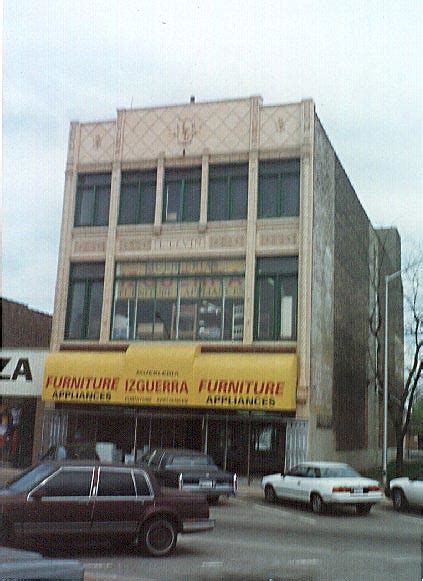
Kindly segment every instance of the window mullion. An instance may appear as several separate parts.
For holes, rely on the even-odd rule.
[[[91,294],[91,286],[93,282],[92,280],[85,280],[84,306],[83,309],[83,339],[87,339],[88,335],[89,313],[89,309]]]
[[[232,180],[230,176],[228,176],[227,181],[227,200],[228,212],[227,219],[232,219],[233,204],[232,199]]]
[[[92,225],[96,225],[96,219],[98,206],[97,195],[98,195],[97,190],[97,186],[95,185],[93,186],[94,190],[94,197],[93,214],[91,219],[91,223]]]
[[[186,179],[182,179],[181,182],[178,213],[178,222],[183,222],[185,217],[185,197],[186,183]]]
[[[141,215],[142,201],[142,197],[141,180],[138,180],[138,192],[136,203],[136,214],[135,219],[136,217],[136,223],[139,224],[141,223]]]
[[[282,284],[280,276],[274,276],[275,286],[275,312],[274,310],[275,323],[273,331],[274,336],[274,340],[280,340],[281,330],[281,323],[282,291]]]
[[[278,217],[282,217],[283,215],[283,203],[282,196],[283,198],[282,183],[282,175],[280,172],[278,175]]]

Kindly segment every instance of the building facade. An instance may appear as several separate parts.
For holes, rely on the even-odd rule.
[[[71,123],[66,174],[63,216],[50,358],[46,366],[43,397],[46,403],[43,446],[80,437],[114,445],[116,455],[129,459],[150,445],[188,446],[209,451],[220,465],[250,474],[282,469],[303,458],[347,459],[361,467],[378,462],[380,401],[371,379],[372,342],[369,332],[369,313],[374,300],[373,275],[380,263],[381,245],[320,123],[312,101],[264,107],[260,96],[243,99],[142,109],[119,110],[113,122]]]
[[[36,426],[42,425],[43,407],[41,398],[44,367],[49,349],[52,321],[52,316],[29,308],[23,304],[3,298],[0,298],[2,329],[1,363],[0,382],[0,463],[17,467],[24,467],[32,463],[34,442],[41,439],[41,434],[37,433]]]

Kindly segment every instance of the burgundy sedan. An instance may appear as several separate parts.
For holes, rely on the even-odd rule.
[[[176,545],[177,535],[212,530],[215,522],[209,518],[209,507],[205,497],[193,495],[183,491],[161,488],[152,473],[145,469],[133,466],[106,464],[93,461],[44,461],[29,469],[0,490],[0,543],[11,543],[29,539],[42,539],[43,541],[89,537],[106,538],[114,542],[131,544],[152,556],[160,557],[170,554]]]

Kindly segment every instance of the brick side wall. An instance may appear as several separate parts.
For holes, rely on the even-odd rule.
[[[51,315],[33,310],[22,304],[2,298],[0,300],[0,306],[2,329],[2,348],[16,348],[23,347],[46,348],[50,348],[50,342],[52,319]]]
[[[335,235],[334,302],[334,374],[333,407],[334,424],[337,450],[352,450],[367,447],[366,413],[367,405],[367,367],[369,324],[368,304],[369,274],[369,221],[339,160],[335,157]]]
[[[333,277],[334,265],[334,238],[335,158],[333,149],[317,117],[315,123],[314,166],[314,177],[313,240],[312,299],[311,346],[311,404],[316,417],[316,428],[330,430],[332,426],[332,400],[333,378],[334,336],[334,281]]]

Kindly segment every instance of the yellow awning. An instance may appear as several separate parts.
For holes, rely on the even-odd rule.
[[[46,361],[43,385],[43,399],[47,401],[78,403],[192,407],[272,411],[294,411],[296,406],[297,358],[296,354],[242,353],[202,353],[200,346],[184,345],[171,346],[167,345],[131,345],[126,352],[62,352],[49,354]]]

